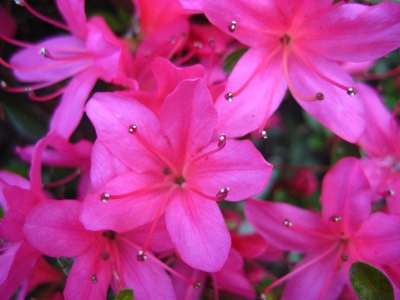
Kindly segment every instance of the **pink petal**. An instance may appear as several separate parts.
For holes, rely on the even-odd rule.
[[[90,248],[85,252],[77,257],[74,262],[67,280],[64,292],[65,300],[74,300],[97,299],[105,299],[112,276],[111,264],[110,260],[102,260],[100,254],[101,248],[97,245]],[[96,276],[97,282],[93,282],[91,278],[92,275]]]
[[[218,114],[218,120],[217,131],[230,137],[237,137],[242,136],[259,128],[264,118],[269,117],[273,114],[280,104],[284,96],[287,87],[282,67],[282,58],[280,54],[268,59],[273,48],[266,48],[249,49],[241,58],[229,77],[224,93],[217,98],[216,107]],[[255,72],[255,74],[242,93],[233,98],[233,102],[228,102],[225,97],[226,93],[230,92],[234,93],[240,89]],[[258,72],[257,71],[261,64],[266,64]]]
[[[0,294],[2,298],[7,299],[11,299],[12,296],[21,285],[25,285],[26,289],[26,281],[36,261],[41,255],[41,253],[35,249],[27,242],[23,242],[19,248],[17,253],[14,259],[13,264],[7,276],[7,278],[0,286]],[[26,290],[24,288],[21,293],[25,294]]]
[[[182,81],[176,88],[174,92],[166,97],[165,101],[161,108],[161,127],[163,135],[167,137],[170,143],[170,152],[175,154],[174,160],[177,161],[177,168],[182,169],[185,162],[195,156],[199,150],[209,144],[211,140],[215,125],[217,121],[217,114],[215,110],[211,96],[203,80],[199,79],[194,81],[190,80]]]
[[[250,224],[255,228],[257,233],[264,237],[267,242],[278,249],[287,251],[292,250],[302,252],[306,252],[317,249],[324,245],[328,245],[332,243],[335,238],[330,233],[326,225],[323,223],[318,215],[308,210],[303,209],[284,203],[278,203],[249,199],[245,205],[245,215]],[[291,223],[292,226],[285,225],[285,221]]]
[[[213,201],[205,200],[190,191],[176,190],[171,196],[171,200],[165,212],[167,227],[173,242],[179,254],[184,261],[193,268],[208,272],[212,272],[219,271],[227,259],[231,244],[229,233],[218,205]]]
[[[50,126],[50,130],[56,132],[68,140],[77,127],[82,118],[86,101],[97,80],[97,76],[91,68],[74,77],[69,84],[62,97],[58,106],[51,119]]]
[[[75,36],[82,38],[86,36],[86,24],[85,5],[85,1],[81,0],[56,0],[57,6],[59,11],[62,15],[67,23],[69,28]]]
[[[265,161],[261,154],[256,149],[250,141],[241,141],[227,140],[226,145],[222,150],[207,157],[190,164],[184,174],[187,181],[188,186],[193,187],[207,195],[214,197],[223,188],[229,187],[228,195],[226,199],[232,201],[239,201],[255,195],[259,193],[266,187],[272,171],[272,165]],[[213,143],[202,151],[206,153],[219,148]]]
[[[381,157],[395,152],[391,139],[390,130],[391,114],[378,94],[376,90],[363,84],[358,84],[357,89],[358,93],[363,101],[365,108],[365,117],[366,121],[364,133],[360,137],[357,143],[359,145],[365,150],[368,156]]]
[[[187,278],[190,278],[192,281],[200,283],[200,288],[196,289],[185,281],[175,276],[170,276],[176,293],[177,299],[200,299],[200,298],[205,286],[207,275],[205,272],[194,269],[186,264],[185,262],[180,259],[177,259],[173,266],[174,270],[178,272]]]
[[[293,53],[290,53],[288,61],[289,76],[296,92],[306,97],[314,97],[318,93],[323,93],[325,100],[308,102],[297,97],[293,91],[292,94],[300,105],[326,127],[342,138],[350,142],[355,142],[361,134],[364,129],[364,109],[362,103],[358,98],[358,95],[352,97],[347,94],[347,90],[340,89],[324,79],[313,70],[308,67],[300,57]],[[355,84],[349,75],[340,67],[335,62],[331,62],[316,54],[302,50],[297,52],[305,59],[319,72],[331,80],[341,84],[346,88],[355,87]]]
[[[8,209],[8,205],[3,193],[3,189],[5,186],[12,185],[18,186],[24,189],[29,189],[30,185],[30,181],[25,178],[17,174],[2,170],[1,172],[0,170],[0,205],[5,213]]]
[[[149,300],[156,299],[168,299],[175,300],[175,294],[170,277],[162,267],[153,261],[153,258],[148,258],[144,263],[137,260],[136,256],[132,254],[137,252],[137,249],[128,244],[121,241],[118,243],[122,268],[122,273],[126,286],[134,290],[135,298],[140,299],[145,299]]]
[[[97,72],[98,77],[107,82],[111,82],[115,78],[120,79],[121,76],[127,75],[130,66],[133,62],[126,43],[115,35],[110,29],[102,17],[92,17],[87,25],[88,31],[86,45],[87,50],[92,56],[94,60],[94,66]]]
[[[10,242],[19,242],[25,240],[25,236],[23,232],[23,226],[27,215],[32,209],[40,201],[30,190],[26,190],[16,186],[7,186],[3,188],[4,197],[8,201],[9,208],[2,220],[0,228],[0,235],[6,240]]]
[[[386,2],[371,6],[352,3],[340,6],[326,13],[322,13],[318,16],[305,23],[298,31],[299,46],[313,50],[322,56],[335,61],[344,61],[359,62],[372,60],[380,57],[399,47],[400,17],[400,5],[396,3],[390,3]]]
[[[356,232],[370,212],[371,208],[371,190],[368,180],[363,172],[360,164],[356,158],[348,157],[340,160],[325,176],[322,183],[322,193],[320,199],[322,206],[322,218],[331,228],[339,233],[344,230],[349,234]],[[337,216],[341,218],[341,222],[337,224],[331,221],[332,216]]]
[[[3,248],[7,248],[3,250],[0,256],[0,265],[2,266],[0,269],[0,285],[6,280],[15,258],[23,242],[15,243],[2,242],[0,245]]]
[[[119,232],[127,231],[150,222],[154,220],[157,209],[166,194],[166,188],[152,188],[153,185],[162,181],[159,177],[164,175],[160,172],[160,176],[156,176],[148,173],[140,174],[132,172],[127,172],[115,178],[109,182],[101,189],[95,193],[90,195],[84,200],[81,220],[86,228],[92,230],[106,230],[110,229]],[[112,199],[112,195],[120,195],[141,190],[143,190],[138,195],[117,199]],[[111,198],[106,204],[101,200],[103,192],[111,194]]]
[[[230,292],[236,295],[240,295],[246,299],[253,299],[256,295],[254,289],[246,277],[242,268],[243,266],[243,259],[238,252],[233,249],[231,249],[227,260],[224,266],[221,270],[215,274],[217,283],[218,289]]]
[[[386,264],[400,264],[400,258],[397,251],[400,246],[400,234],[398,229],[400,225],[400,216],[396,215],[390,215],[379,212],[377,212],[368,217],[363,223],[358,232],[354,236],[354,242],[357,252],[360,256],[360,259],[375,265]]]
[[[70,77],[88,68],[92,65],[92,59],[87,58],[71,61],[66,60],[64,61],[54,60],[46,58],[39,54],[39,50],[43,47],[47,49],[51,55],[61,57],[75,56],[86,52],[86,48],[83,41],[73,36],[55,36],[39,42],[37,48],[26,48],[15,53],[10,60],[11,64],[24,68],[37,68],[37,70],[15,70],[14,73],[19,80],[27,82],[38,82],[42,81],[47,82],[58,82]]]
[[[95,126],[98,139],[115,157],[131,169],[139,172],[148,171],[160,172],[164,166],[160,160],[146,145],[142,144],[134,134],[129,133],[128,128],[134,124],[137,126],[137,131],[140,135],[147,143],[152,145],[156,150],[161,149],[168,149],[167,141],[163,138],[160,132],[160,124],[158,118],[146,107],[134,99],[119,95],[108,93],[96,93],[88,103],[86,110],[89,117]],[[114,142],[118,139],[118,143]]]
[[[40,204],[35,207],[28,216],[25,223],[24,231],[28,240],[38,249],[47,255],[55,257],[62,256],[73,257],[78,255],[90,247],[94,244],[99,242],[97,233],[86,230],[79,220],[79,216],[82,206],[81,202],[70,200],[55,201],[51,200]]]
[[[245,234],[247,235],[239,234],[231,234],[232,242],[232,248],[239,252],[242,257],[249,258],[253,258],[258,256],[265,252],[269,248],[266,242],[260,235],[256,234]]]
[[[92,155],[91,160],[92,163],[91,168],[91,182],[93,191],[98,191],[109,181],[113,178],[120,174],[127,172],[129,169],[111,154],[107,148],[101,143],[97,140],[93,145]]]

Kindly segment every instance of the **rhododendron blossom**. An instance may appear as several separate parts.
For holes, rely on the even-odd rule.
[[[360,62],[373,60],[399,47],[400,19],[400,5],[393,3],[382,3],[371,7],[358,4],[345,4],[345,0],[333,5],[331,0],[313,1],[315,0],[289,1],[272,0],[268,1],[247,0],[225,1],[203,0],[202,5],[205,14],[212,23],[233,36],[250,48],[238,62],[228,80],[225,92],[218,100],[216,104],[219,115],[218,130],[232,136],[240,136],[257,129],[262,136],[266,136],[264,128],[269,116],[275,111],[281,102],[287,86],[299,104],[325,126],[344,139],[355,142],[364,129],[363,106],[357,95],[355,84],[348,74],[336,62]]]
[[[88,103],[87,112],[96,128],[98,139],[118,160],[129,167],[130,171],[120,174],[104,186],[101,190],[85,199],[82,218],[85,227],[92,230],[109,229],[122,232],[152,221],[155,222],[165,212],[166,224],[172,240],[183,260],[191,266],[206,271],[218,271],[224,264],[230,248],[230,238],[221,213],[216,202],[223,200],[238,201],[261,192],[268,180],[271,172],[271,167],[259,154],[249,142],[228,140],[223,136],[213,143],[212,138],[217,117],[209,92],[201,79],[182,81],[172,93],[166,97],[161,109],[160,120],[149,110],[134,99],[110,94],[96,94]],[[142,256],[147,246],[147,242],[143,247]]]
[[[283,299],[297,299],[299,294],[308,299],[336,299],[340,294],[345,286],[350,287],[349,270],[352,263],[358,261],[363,261],[382,269],[385,264],[390,263],[399,264],[400,260],[395,250],[400,246],[400,234],[398,230],[400,223],[400,217],[379,212],[370,215],[372,194],[369,183],[362,170],[360,163],[354,158],[345,158],[340,161],[328,172],[323,181],[321,200],[322,208],[321,216],[313,212],[296,207],[289,204],[250,200],[246,203],[245,212],[247,218],[257,231],[261,235],[273,246],[285,251],[297,251],[306,254],[304,258],[289,274],[266,289],[269,290],[278,283],[287,280]]]

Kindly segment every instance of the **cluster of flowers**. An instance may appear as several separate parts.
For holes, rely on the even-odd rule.
[[[348,273],[353,262],[362,261],[372,265],[390,278],[396,297],[400,297],[400,130],[396,117],[397,109],[392,113],[386,108],[376,91],[362,83],[355,83],[349,70],[352,63],[369,63],[400,47],[400,4],[386,2],[372,6],[342,1],[322,0],[283,1],[279,0],[181,0],[133,1],[139,26],[133,28],[129,38],[116,37],[101,16],[86,17],[84,0],[56,0],[57,7],[65,22],[56,21],[39,14],[24,0],[17,2],[37,17],[68,32],[31,44],[13,39],[6,29],[0,31],[0,38],[22,48],[7,61],[1,58],[0,63],[13,70],[15,78],[30,85],[15,88],[2,81],[1,87],[8,92],[26,92],[33,101],[44,101],[60,96],[60,101],[51,118],[48,133],[34,145],[17,148],[18,156],[31,163],[29,180],[7,171],[0,171],[0,203],[4,211],[0,227],[0,296],[9,300],[18,289],[18,299],[22,299],[37,285],[46,282],[66,282],[63,291],[54,290],[49,299],[105,299],[110,288],[116,293],[124,289],[133,289],[135,299],[198,299],[210,281],[217,300],[220,289],[247,299],[255,299],[254,278],[244,272],[243,258],[258,271],[263,270],[254,260],[274,260],[289,250],[306,255],[291,271],[261,292],[263,296],[280,283],[286,282],[283,299],[334,299],[344,294],[356,298]],[[362,148],[363,158],[343,158],[324,176],[320,201],[323,210],[318,213],[285,203],[251,199],[266,188],[273,169],[247,137],[267,138],[267,125],[288,90],[302,108],[339,137]],[[79,176],[76,199],[54,200],[42,181],[42,165],[78,168],[72,176]],[[240,216],[231,211],[221,211],[218,201],[244,201],[244,216],[256,232],[239,235]],[[86,112],[98,136],[93,143],[85,139],[71,144],[70,139]],[[74,258],[68,277],[48,264],[44,257]],[[220,66],[230,52],[247,48],[228,77]],[[98,80],[108,83],[113,91],[90,94]],[[384,197],[387,204],[382,211],[371,213],[372,203]],[[208,22],[195,22],[192,15],[204,15]],[[41,90],[52,91],[43,97]]]

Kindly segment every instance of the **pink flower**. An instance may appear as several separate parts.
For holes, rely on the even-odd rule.
[[[377,93],[371,88],[365,85],[359,84],[357,88],[362,96],[365,107],[366,128],[357,143],[363,150],[365,155],[361,160],[364,171],[368,178],[375,193],[374,201],[386,197],[388,208],[391,213],[400,213],[400,146],[399,142],[400,138],[400,127],[396,119],[395,114],[399,108],[399,104],[392,115],[385,106],[382,100]]]
[[[356,95],[355,84],[349,75],[336,62],[358,62],[369,61],[380,57],[399,47],[400,25],[400,5],[393,3],[383,3],[373,6],[354,4],[345,4],[345,0],[333,5],[331,0],[315,1],[283,1],[277,0],[263,1],[251,0],[227,1],[203,0],[202,6],[207,17],[213,24],[232,35],[250,48],[241,58],[229,78],[225,92],[217,101],[216,106],[219,113],[218,132],[224,132],[230,136],[241,136],[258,128],[261,134],[269,116],[277,109],[288,87],[294,97],[303,108],[336,134],[349,141],[354,142],[362,132],[364,125],[362,104]]]
[[[138,261],[133,253],[137,252],[146,235],[144,234],[149,228],[138,228],[134,231],[118,234],[110,230],[102,231],[89,231],[85,229],[79,220],[79,214],[82,206],[81,202],[69,200],[61,201],[48,201],[35,207],[27,218],[24,230],[28,239],[34,246],[50,256],[56,257],[61,256],[76,257],[68,277],[64,293],[65,299],[105,299],[110,283],[116,292],[124,288],[130,288],[134,290],[135,298],[142,299],[176,299],[170,279],[153,254],[148,253],[148,261],[142,263]],[[149,247],[161,250],[168,249],[171,244],[165,230],[156,232],[156,241]]]
[[[45,39],[35,44],[31,44],[15,41],[2,36],[5,40],[24,48],[11,57],[11,65],[6,65],[13,68],[15,76],[21,81],[35,83],[28,88],[21,89],[9,87],[4,83],[3,88],[10,91],[27,91],[32,99],[41,101],[50,99],[61,94],[63,96],[52,118],[50,129],[56,131],[63,136],[68,139],[77,126],[83,114],[85,102],[97,79],[101,79],[107,82],[124,83],[134,85],[127,77],[131,71],[132,60],[127,42],[115,36],[101,17],[93,17],[87,22],[84,9],[85,0],[57,0],[57,6],[67,24],[62,24],[44,17],[33,11],[25,0],[20,3],[33,13],[49,23],[69,31],[70,35],[61,35]],[[53,94],[42,98],[35,95],[34,90],[47,87],[70,77],[72,78],[67,87],[57,91]]]
[[[260,154],[249,141],[226,140],[225,136],[221,136],[218,142],[213,142],[212,138],[217,117],[211,97],[202,79],[182,81],[173,92],[166,97],[160,111],[160,120],[148,109],[134,99],[109,93],[96,94],[87,104],[87,112],[96,129],[98,139],[117,160],[129,168],[127,172],[120,174],[95,193],[85,199],[81,218],[86,228],[93,230],[110,229],[120,232],[126,231],[158,219],[165,211],[166,225],[179,254],[186,263],[195,268],[213,272],[221,269],[228,255],[230,247],[230,237],[220,210],[216,201],[224,200],[237,201],[245,199],[262,191],[270,177],[272,166],[265,161]]]
[[[337,163],[326,175],[323,181],[321,200],[322,208],[321,216],[310,211],[287,204],[253,200],[248,200],[245,207],[245,213],[249,222],[270,244],[284,251],[295,251],[307,254],[291,273],[283,277],[267,288],[265,292],[287,279],[283,299],[298,299],[298,294],[307,299],[336,299],[346,285],[351,288],[349,277],[349,269],[354,261],[364,261],[382,270],[383,265],[397,265],[400,261],[397,250],[400,245],[400,234],[398,230],[400,223],[400,217],[379,212],[370,215],[371,205],[371,195],[369,183],[363,172],[358,160],[354,158],[344,158]]]

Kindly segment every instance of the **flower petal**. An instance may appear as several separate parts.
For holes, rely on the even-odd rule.
[[[171,200],[165,212],[167,227],[172,240],[176,247],[177,251],[183,260],[193,268],[208,272],[212,272],[219,271],[226,261],[231,245],[230,237],[221,212],[217,204],[213,201],[203,199],[191,192],[182,190],[176,190],[171,196]]]

